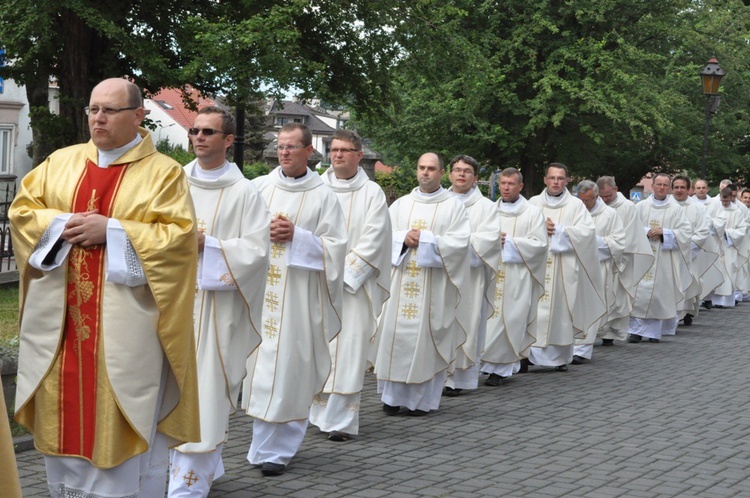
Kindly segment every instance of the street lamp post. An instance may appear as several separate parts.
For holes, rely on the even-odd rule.
[[[721,98],[717,95],[721,80],[725,74],[725,70],[721,69],[716,58],[712,57],[700,73],[703,88],[703,92],[706,97],[706,117],[703,144],[701,170],[700,178],[705,180],[706,174],[706,168],[708,145],[708,136],[710,124],[712,116],[718,109]]]

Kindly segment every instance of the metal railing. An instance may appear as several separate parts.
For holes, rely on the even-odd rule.
[[[8,214],[9,208],[16,194],[16,175],[0,175],[0,272],[7,271],[16,270],[17,266],[15,261],[11,236]]]

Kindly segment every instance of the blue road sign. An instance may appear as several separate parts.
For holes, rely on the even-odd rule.
[[[635,202],[639,202],[641,199],[641,192],[635,191],[634,191],[630,193],[630,199]]]

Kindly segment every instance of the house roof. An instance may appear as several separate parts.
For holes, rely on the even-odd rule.
[[[185,106],[181,89],[171,88],[165,88],[152,95],[151,100],[156,104],[178,124],[186,130],[192,126],[197,115],[197,112],[189,109]],[[192,101],[196,103],[198,109],[208,106],[215,105],[214,101],[205,97],[197,90],[190,85],[186,85],[187,92]]]
[[[310,130],[314,134],[332,134],[336,129],[328,125],[316,116],[321,114],[319,111],[315,112],[310,108],[302,103],[286,100],[282,101],[274,101],[270,107],[268,113],[272,115],[291,116],[300,116],[305,117],[304,123]]]

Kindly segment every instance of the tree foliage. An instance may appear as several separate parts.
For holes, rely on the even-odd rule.
[[[228,0],[161,0],[157,4],[143,0],[124,0],[106,3],[93,0],[5,0],[0,13],[0,42],[5,46],[10,63],[0,74],[26,85],[31,106],[35,164],[56,147],[88,139],[87,124],[82,110],[94,85],[106,77],[130,77],[143,88],[154,92],[163,87],[181,88],[187,82],[211,95],[222,94],[230,106],[245,105],[270,92],[278,93],[291,87],[309,95],[317,94],[331,101],[344,102],[358,109],[367,109],[387,98],[389,82],[387,69],[396,50],[383,26],[391,22],[389,5],[397,5],[396,0],[364,0],[360,2],[345,0]],[[57,80],[60,90],[60,116],[52,116],[47,109],[48,78]],[[65,131],[59,135],[53,134],[50,120],[62,122],[55,129]]]
[[[523,170],[528,191],[538,190],[542,168],[552,160],[567,163],[578,178],[614,174],[625,190],[637,182],[647,170],[699,170],[705,107],[697,73],[714,52],[728,73],[722,86],[724,102],[712,129],[710,179],[729,174],[746,165],[748,93],[746,87],[748,9],[739,1],[666,0],[656,2],[624,0],[567,0],[521,1],[454,0],[438,2],[417,1],[393,36],[404,50],[395,72],[395,97],[383,114],[357,114],[355,123],[391,161],[410,164],[425,150],[437,150],[447,158],[463,152],[494,168],[516,166]]]

